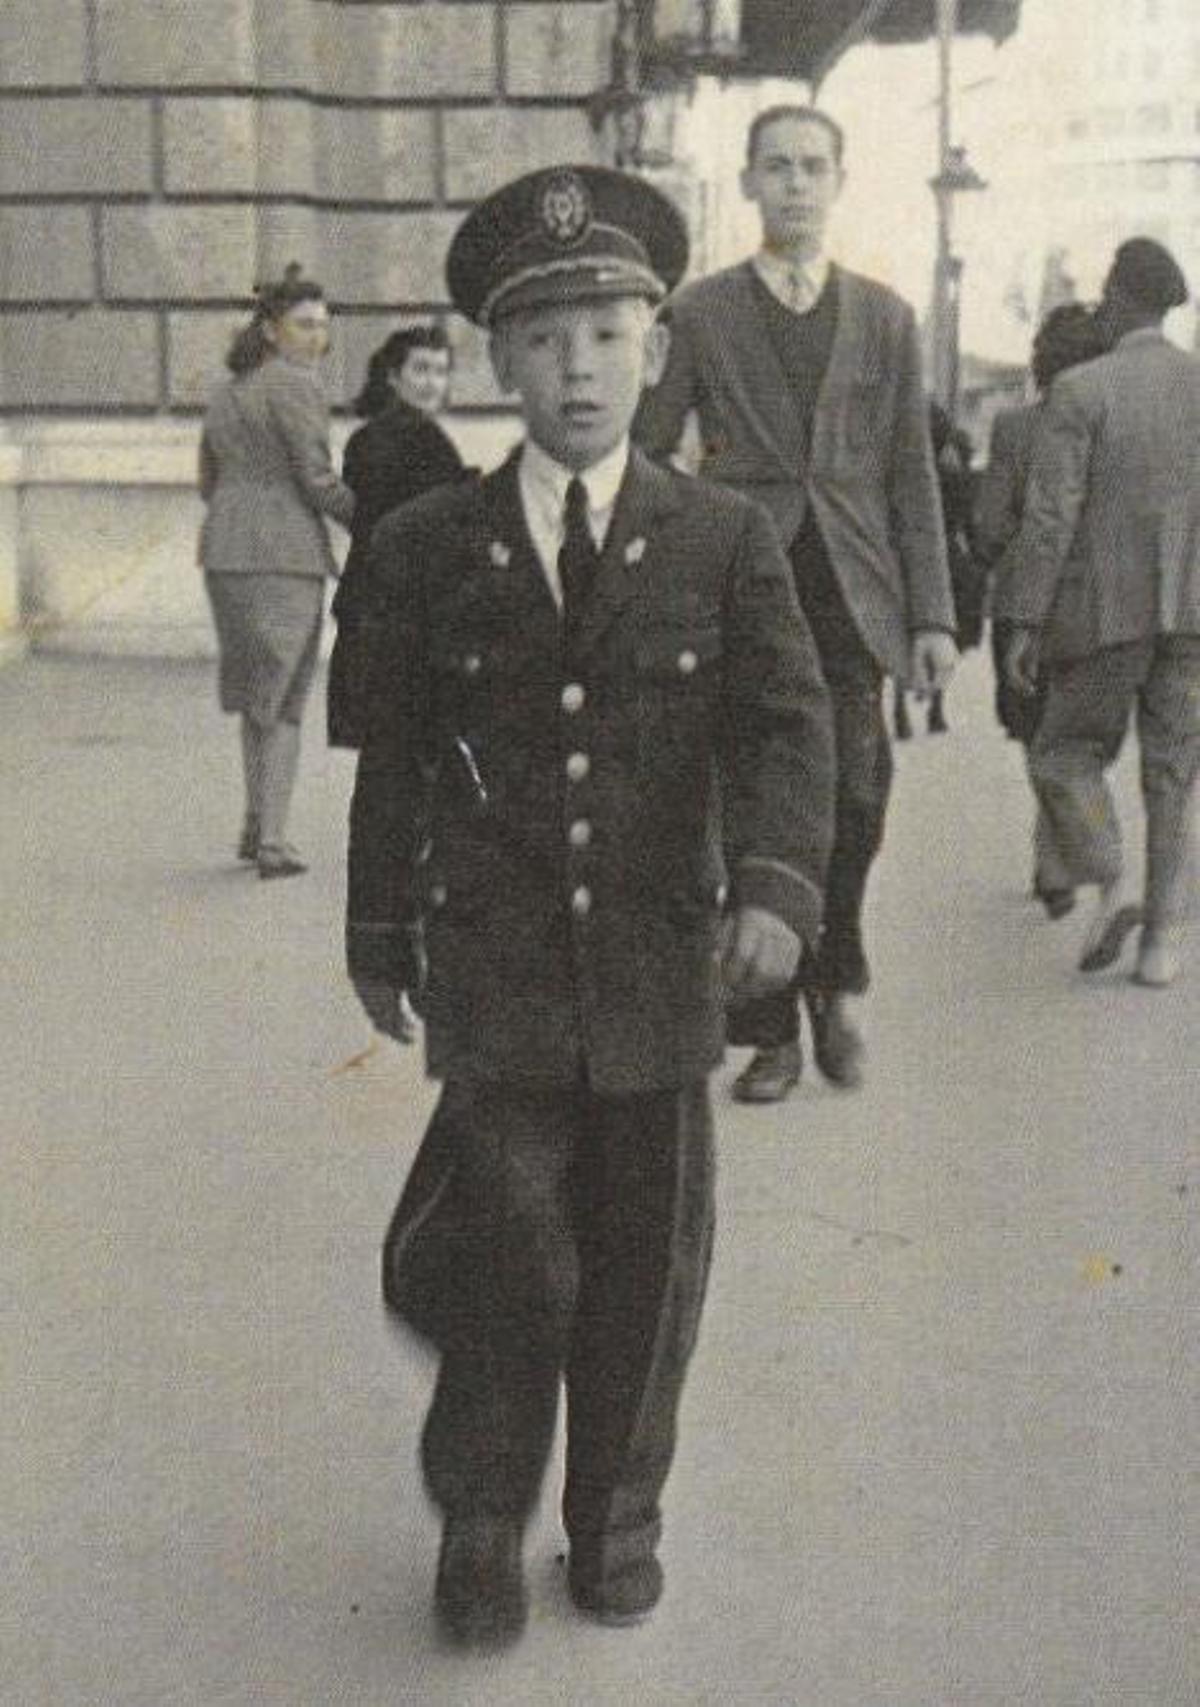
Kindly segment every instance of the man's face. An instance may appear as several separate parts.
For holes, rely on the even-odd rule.
[[[741,185],[744,195],[758,206],[765,246],[775,249],[819,249],[833,208],[845,178],[837,159],[834,137],[825,126],[815,121],[781,118],[764,127],[759,136],[753,161],[742,170]]]
[[[492,362],[501,388],[519,393],[530,438],[564,467],[585,470],[617,446],[629,430],[644,385],[658,382],[665,357],[666,337],[645,299],[632,296],[549,305],[523,310],[499,320],[491,339]]]

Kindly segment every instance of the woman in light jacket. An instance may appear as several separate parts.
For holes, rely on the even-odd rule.
[[[201,443],[200,488],[207,507],[198,550],[218,636],[221,708],[240,717],[246,804],[238,857],[256,863],[261,878],[291,876],[306,868],[285,834],[299,756],[301,722],[319,651],[325,579],[337,573],[325,522],[327,515],[349,528],[355,497],[334,471],[330,454],[327,405],[318,387],[316,369],[329,344],[329,314],[321,288],[292,263],[281,281],[258,287],[252,321],[235,336],[226,361],[233,376],[218,387],[208,406]]]

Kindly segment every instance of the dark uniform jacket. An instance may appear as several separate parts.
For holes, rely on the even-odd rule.
[[[781,550],[766,514],[743,498],[655,466],[632,451],[573,660],[564,662],[561,620],[524,522],[514,457],[494,475],[431,493],[388,518],[377,532],[372,570],[379,611],[368,725],[350,817],[348,940],[351,968],[411,984],[409,927],[422,919],[429,967],[422,999],[430,1072],[575,1083],[582,1070],[601,1095],[674,1087],[705,1073],[720,1057],[723,1031],[717,960],[719,918],[727,900],[768,907],[811,943],[817,931],[832,830],[832,741],[826,689]]]
[[[810,441],[798,402],[780,381],[778,356],[759,306],[753,264],[748,260],[687,285],[670,300],[671,348],[660,385],[646,392],[633,435],[655,457],[676,451],[690,410],[698,413],[704,478],[742,490],[768,508],[787,547],[812,509],[844,599],[863,640],[884,670],[903,679],[908,673],[911,636],[917,631],[956,628],[915,321],[909,306],[886,286],[837,267],[838,313],[830,361],[818,391]]]

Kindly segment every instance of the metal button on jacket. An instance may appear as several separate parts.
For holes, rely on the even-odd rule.
[[[590,757],[584,752],[573,752],[568,757],[566,763],[566,772],[569,779],[574,782],[583,781],[588,775],[590,771]]]
[[[435,908],[439,908],[445,905],[447,898],[447,890],[445,885],[437,884],[432,887],[430,891],[430,903]]]
[[[590,845],[592,834],[591,823],[585,819],[577,819],[570,824],[568,832],[568,840],[571,847],[578,849],[585,848]]]
[[[482,659],[478,653],[468,653],[463,660],[463,671],[468,676],[478,675],[482,667]]]
[[[698,666],[698,656],[692,649],[684,649],[677,658],[677,667],[680,674],[689,675],[695,672]]]
[[[584,705],[586,696],[584,687],[579,682],[572,682],[564,686],[561,695],[561,703],[563,710],[569,714],[577,713]]]
[[[590,889],[585,886],[579,886],[573,892],[571,898],[571,907],[574,914],[578,917],[583,917],[590,913],[592,905],[592,895]]]

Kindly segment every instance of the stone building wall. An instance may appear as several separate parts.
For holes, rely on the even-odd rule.
[[[212,647],[194,557],[199,508],[194,485],[198,418],[256,278],[276,275],[294,258],[327,287],[336,333],[325,380],[335,403],[355,394],[370,349],[399,322],[432,313],[444,317],[457,348],[450,426],[471,461],[491,463],[515,430],[491,380],[481,337],[445,309],[442,266],[449,237],[463,211],[501,180],[550,161],[612,159],[612,137],[591,121],[592,98],[611,81],[615,0],[1,0],[0,26],[0,656],[27,643],[76,649],[188,653]]]

